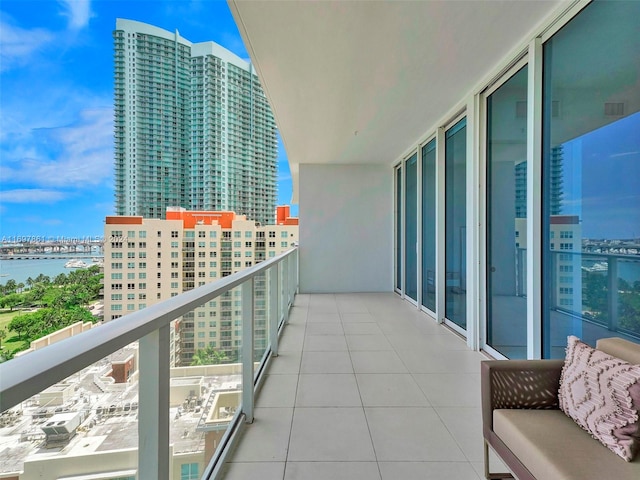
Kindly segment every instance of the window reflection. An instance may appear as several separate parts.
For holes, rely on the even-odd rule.
[[[543,207],[543,344],[545,357],[563,357],[567,334],[575,334],[593,346],[598,338],[616,335],[640,342],[640,86],[638,82],[638,66],[632,62],[640,48],[637,20],[640,16],[640,2],[594,2],[544,44]]]

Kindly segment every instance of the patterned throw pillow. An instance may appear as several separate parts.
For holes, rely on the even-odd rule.
[[[640,407],[640,365],[634,365],[597,350],[582,342],[576,336],[569,336],[565,362],[562,372],[559,391],[559,401],[561,410],[609,449],[627,461],[631,461],[640,447],[640,425],[638,411]]]

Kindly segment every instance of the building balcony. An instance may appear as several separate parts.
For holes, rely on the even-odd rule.
[[[109,472],[132,472],[139,478],[178,478],[181,465],[197,465],[198,478],[282,479],[285,471],[297,478],[401,478],[437,476],[476,480],[482,477],[482,451],[479,374],[483,354],[469,350],[463,339],[394,293],[295,294],[297,283],[296,249],[286,255],[104,325],[79,336],[16,359],[0,367],[1,410],[25,414],[42,410],[48,422],[61,421],[54,406],[60,404],[60,413],[80,411],[74,436],[46,437],[40,424],[26,422],[22,428],[32,433],[32,444],[38,448],[18,459],[26,450],[13,449],[10,431],[2,431],[20,479],[27,479],[43,466],[57,476],[92,475],[107,462]],[[238,287],[244,304],[242,335],[254,348],[243,348],[236,339],[220,339],[223,364],[191,368],[187,359],[198,357],[197,337],[174,339],[179,349],[172,350],[184,366],[170,368],[169,322],[178,315],[195,317],[210,301]],[[103,372],[114,370],[119,357],[136,358],[131,380],[119,385]],[[266,316],[255,317],[255,278],[268,274]],[[36,453],[54,439],[59,453],[42,457]],[[82,443],[88,462],[73,462]],[[126,432],[128,440],[118,445],[112,431]],[[91,448],[96,435],[107,439]],[[233,435],[243,431],[242,439],[236,444]],[[140,405],[136,414],[131,413],[130,404]],[[74,391],[87,400],[75,401]]]
[[[262,388],[256,399],[254,422],[246,427],[242,440],[225,465],[225,480],[299,478],[303,479],[354,478],[370,479],[447,478],[462,480],[483,478],[483,460],[480,403],[480,363],[486,356],[468,349],[464,340],[393,293],[297,294],[279,345],[279,355],[272,360]]]

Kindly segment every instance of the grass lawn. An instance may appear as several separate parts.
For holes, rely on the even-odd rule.
[[[5,328],[7,331],[8,335],[2,342],[2,348],[11,351],[15,351],[20,350],[24,343],[22,340],[18,340],[18,337],[16,333],[8,330],[8,325],[13,318],[21,312],[19,310],[15,310],[12,312],[8,310],[0,310],[0,329]]]

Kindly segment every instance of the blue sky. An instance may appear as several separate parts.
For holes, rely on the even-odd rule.
[[[193,42],[214,41],[244,59],[248,56],[226,3],[215,0],[92,0],[1,0],[0,13],[0,238],[21,235],[70,237],[103,235],[103,217],[114,214],[113,183],[113,32],[116,18],[125,18],[144,22],[172,31],[177,28],[182,36]],[[291,198],[291,181],[284,148],[279,144],[279,204],[288,204]]]

